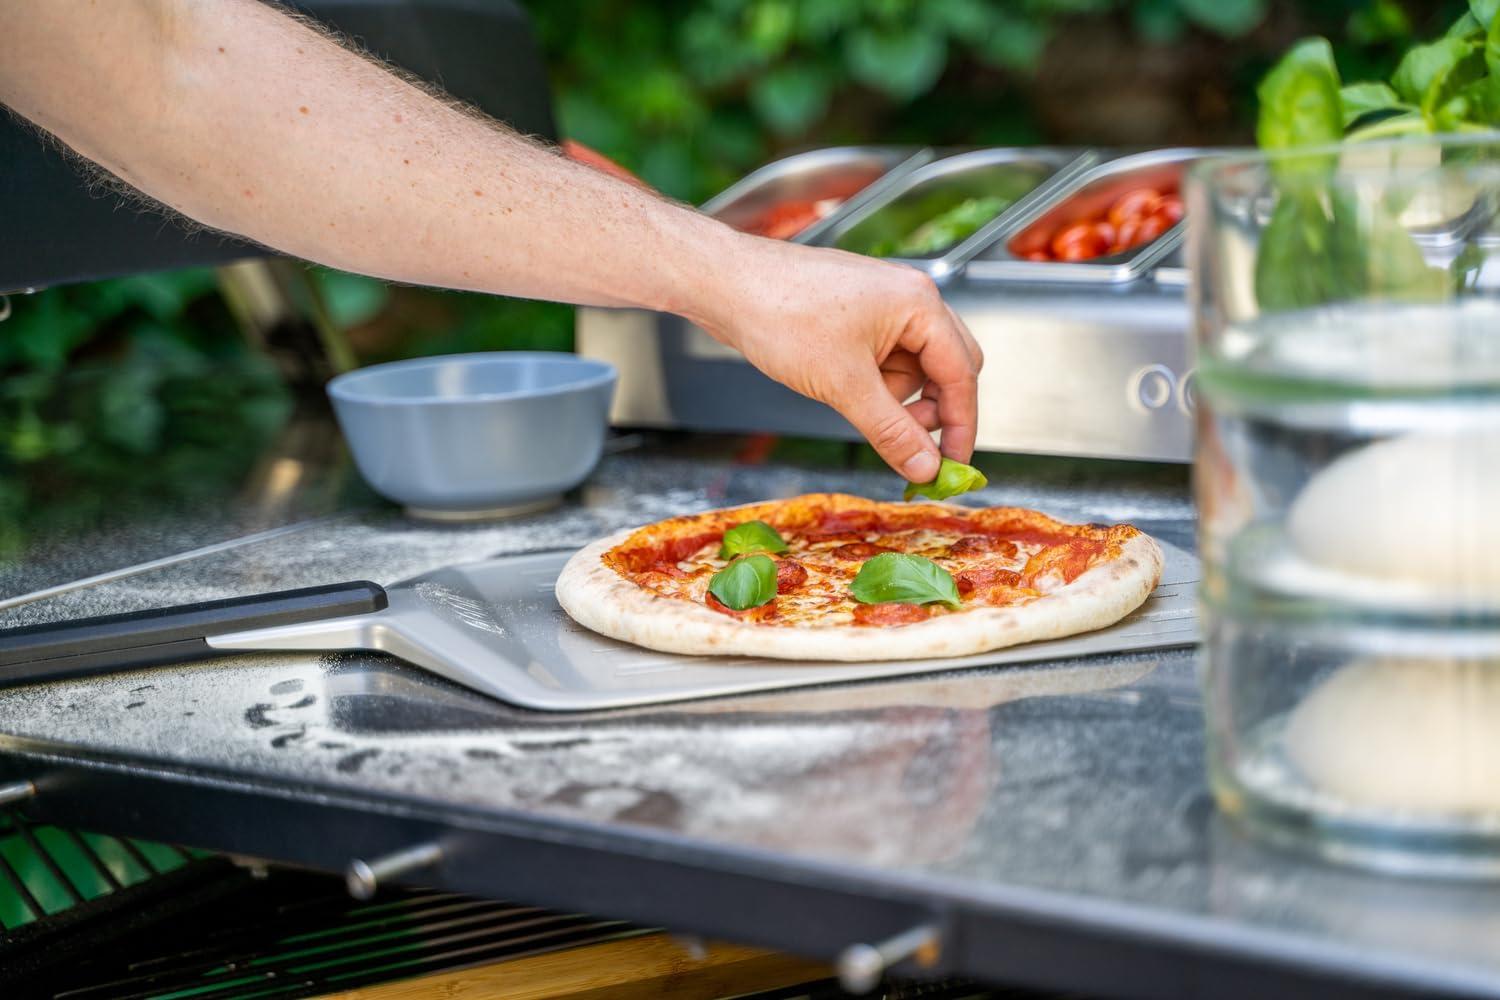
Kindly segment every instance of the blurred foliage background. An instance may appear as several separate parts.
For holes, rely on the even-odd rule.
[[[1147,146],[1249,143],[1254,122],[1253,89],[1260,76],[1295,39],[1315,32],[1331,38],[1346,79],[1387,76],[1410,41],[1440,33],[1465,4],[1408,0],[558,0],[527,0],[548,59],[562,133],[609,155],[669,195],[697,203],[764,161],[795,148],[863,142],[963,145],[1055,143]],[[105,516],[128,496],[149,505],[154,491],[222,490],[290,419],[295,395],[225,303],[214,272],[197,270],[49,290],[14,300],[14,317],[0,325],[0,559],[18,550],[20,516],[34,523],[67,498],[68,515]],[[420,289],[390,289],[370,279],[315,269],[309,275],[327,305],[327,320],[346,333],[361,364],[422,353],[519,348],[568,349],[573,311],[560,306]],[[153,464],[149,485],[138,472],[147,457]]]

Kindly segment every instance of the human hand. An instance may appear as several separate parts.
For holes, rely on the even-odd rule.
[[[705,308],[683,311],[714,337],[736,348],[758,369],[800,393],[830,405],[864,435],[887,463],[907,480],[926,483],[937,475],[941,457],[928,432],[941,430],[941,454],[964,463],[972,456],[977,424],[977,376],[983,360],[979,346],[960,319],[942,299],[932,279],[916,269],[830,249],[811,248],[736,234],[730,253],[722,262],[727,277]]]

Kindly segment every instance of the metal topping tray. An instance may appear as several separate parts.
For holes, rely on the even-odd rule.
[[[1191,554],[1163,542],[1165,565],[1162,582],[1142,607],[1112,627],[1073,637],[1030,644],[962,658],[839,664],[818,664],[747,658],[689,657],[652,651],[606,638],[575,624],[559,606],[552,592],[555,579],[572,552],[554,552],[501,558],[439,570],[417,580],[415,586],[391,592],[391,633],[380,646],[421,661],[421,647],[469,651],[470,684],[514,705],[548,711],[582,711],[678,701],[778,689],[1128,651],[1192,645],[1198,641],[1193,592],[1199,575],[1198,561]],[[403,635],[403,620],[419,621],[409,635]],[[250,648],[273,648],[257,642]]]
[[[1128,189],[1139,187],[1178,188],[1187,165],[1214,153],[1210,149],[1174,148],[1127,155],[1100,164],[1051,189],[1049,199],[1033,201],[1022,211],[1016,211],[988,228],[970,246],[971,254],[955,262],[970,278],[1031,281],[1124,282],[1137,279],[1179,247],[1185,230],[1185,219],[1153,241],[1116,254],[1075,262],[1023,260],[1010,252],[1011,242],[1034,228],[1056,229],[1078,218],[1096,215]]]
[[[860,252],[885,239],[901,236],[968,199],[996,195],[1011,199],[993,218],[965,239],[927,255],[892,258],[921,268],[936,276],[946,275],[987,241],[985,234],[998,222],[1026,212],[1034,205],[1047,203],[1055,189],[1094,161],[1094,155],[1067,150],[1012,148],[978,150],[943,158],[910,173],[898,187],[829,222],[814,242]]]
[[[880,197],[916,169],[931,160],[934,154],[930,149],[860,146],[819,149],[789,156],[759,168],[706,202],[701,210],[737,229],[746,230],[778,205],[791,201],[818,201],[831,198],[841,199],[841,203],[827,216],[790,237],[794,243],[815,239],[839,218]]]

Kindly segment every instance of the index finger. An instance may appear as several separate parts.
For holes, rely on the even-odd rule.
[[[944,309],[928,314],[925,323],[913,329],[910,341],[903,337],[902,346],[917,356],[922,369],[935,389],[941,428],[941,450],[944,455],[957,461],[967,462],[972,455],[977,432],[977,364],[954,318]]]

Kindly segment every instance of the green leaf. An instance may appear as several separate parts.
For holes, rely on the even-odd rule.
[[[1484,71],[1483,45],[1460,38],[1448,37],[1410,49],[1401,61],[1391,79],[1392,86],[1403,101],[1420,106],[1430,123],[1435,111],[1463,86],[1477,79]]]
[[[746,12],[745,36],[757,53],[766,59],[773,59],[785,52],[791,40],[796,21],[795,6],[787,0],[757,0]]]
[[[714,575],[710,581],[709,590],[719,601],[732,610],[742,610],[766,604],[775,597],[777,590],[777,563],[766,555],[750,555],[735,560]]]
[[[1312,145],[1334,144],[1342,138],[1343,130],[1339,77],[1331,47],[1326,39],[1314,37],[1298,42],[1264,78],[1257,90],[1260,105],[1257,126],[1257,140],[1263,149],[1274,152]],[[1284,183],[1296,177],[1326,173],[1337,163],[1331,154],[1288,158],[1273,162],[1273,170]]]
[[[1469,0],[1470,15],[1482,26],[1492,26],[1496,19],[1496,15],[1500,12],[1500,0]]]
[[[1481,40],[1485,34],[1485,27],[1468,12],[1464,12],[1445,33],[1444,37],[1472,40]]]
[[[921,605],[941,603],[953,608],[960,608],[961,602],[955,582],[948,572],[931,560],[910,554],[889,552],[877,555],[864,562],[851,584],[850,590],[855,599],[866,604],[898,603]]]
[[[1170,45],[1179,42],[1188,26],[1183,12],[1173,0],[1137,0],[1128,7],[1135,32],[1144,41],[1159,45]]]
[[[1187,18],[1201,26],[1226,37],[1235,37],[1247,33],[1264,19],[1267,6],[1265,0],[1177,0],[1178,5]]]
[[[1412,28],[1410,18],[1397,0],[1374,0],[1374,2],[1353,13],[1349,19],[1347,29],[1349,40],[1361,47],[1369,47],[1391,42],[1406,42],[1412,37]]]
[[[1353,192],[1337,191],[1333,197],[1332,255],[1337,266],[1340,297],[1360,296],[1408,301],[1436,301],[1447,297],[1451,290],[1451,280],[1446,270],[1430,266],[1412,236],[1393,214],[1373,199],[1358,200]]]
[[[1459,293],[1476,291],[1479,273],[1483,270],[1487,257],[1486,251],[1476,243],[1468,242],[1450,264],[1449,271],[1454,291]]]
[[[904,499],[909,502],[918,495],[938,501],[987,486],[987,479],[980,471],[970,466],[943,457],[938,475],[929,483],[909,483],[904,492]]]
[[[1034,70],[1048,41],[1049,33],[1047,26],[1029,19],[997,11],[996,23],[979,46],[978,55],[984,61],[999,67],[1025,72]]]
[[[1363,82],[1344,86],[1339,93],[1341,102],[1343,123],[1345,128],[1364,115],[1379,111],[1396,110],[1415,110],[1414,106],[1403,104],[1397,94],[1389,85],[1379,82]]]
[[[929,91],[941,75],[947,59],[946,37],[937,33],[912,30],[885,32],[862,26],[849,34],[845,49],[846,63],[851,74],[857,81],[898,99],[909,100]]]
[[[797,134],[804,131],[827,111],[831,92],[830,80],[819,68],[811,65],[786,65],[778,68],[755,80],[749,91],[749,100],[758,117],[769,125],[773,131],[785,135]]]
[[[758,553],[782,553],[788,550],[786,542],[771,526],[760,520],[753,520],[736,526],[726,531],[722,539],[719,558],[728,560],[737,556]]]
[[[1339,284],[1333,266],[1331,254],[1332,239],[1330,223],[1318,198],[1309,194],[1284,193],[1278,200],[1268,224],[1261,234],[1255,265],[1254,285],[1258,307],[1263,311],[1303,308],[1327,302],[1338,298]]]
[[[385,283],[377,279],[330,269],[319,269],[315,272],[318,289],[322,296],[330,318],[337,327],[345,329],[365,323],[380,313],[389,299],[389,290]]]

